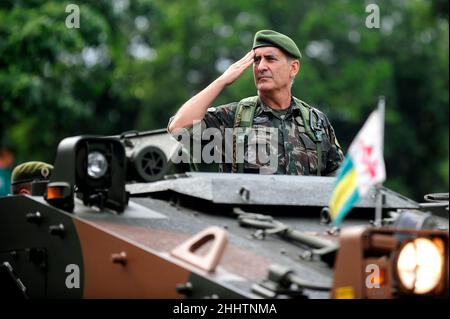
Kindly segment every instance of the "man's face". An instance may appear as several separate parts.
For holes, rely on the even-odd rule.
[[[254,59],[253,70],[255,85],[258,91],[268,91],[266,92],[281,90],[281,89],[290,88],[291,82],[297,73],[299,68],[299,64],[298,60],[290,59],[279,49],[275,47],[259,47],[254,50],[255,54]]]

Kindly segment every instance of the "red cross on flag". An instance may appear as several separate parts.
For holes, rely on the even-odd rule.
[[[352,159],[357,175],[357,186],[359,194],[361,197],[365,195],[372,186],[385,180],[386,176],[385,166],[383,157],[382,120],[379,114],[379,110],[374,110],[352,143],[349,149],[348,154]]]

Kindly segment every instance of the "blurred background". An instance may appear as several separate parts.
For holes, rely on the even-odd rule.
[[[58,143],[64,137],[82,134],[112,135],[131,130],[148,130],[166,127],[169,117],[189,98],[207,85],[251,48],[254,33],[261,29],[273,29],[291,36],[302,51],[301,71],[294,84],[293,94],[326,112],[334,126],[341,145],[346,152],[352,140],[376,104],[378,95],[386,95],[385,156],[387,173],[385,185],[420,202],[426,192],[448,192],[449,160],[449,28],[447,0],[399,0],[395,1],[327,0],[315,1],[285,0],[281,1],[243,0],[109,0],[81,1],[1,0],[0,5],[0,179],[6,180],[11,167],[24,161],[39,160],[53,163]],[[256,93],[251,70],[247,70],[243,77],[222,93],[216,105],[238,100]],[[365,22],[371,12],[365,12],[368,4],[378,4],[380,11],[380,28],[367,28]],[[78,28],[67,28],[66,21],[74,11],[65,10],[70,3],[77,5],[80,11]]]

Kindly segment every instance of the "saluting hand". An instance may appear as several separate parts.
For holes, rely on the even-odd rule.
[[[204,89],[186,102],[182,106],[176,114],[168,127],[169,132],[176,132],[178,129],[190,127],[194,121],[202,120],[204,117],[207,110],[220,93],[221,93],[225,86],[232,84],[236,79],[240,77],[245,70],[247,68],[254,62],[254,53],[252,49],[241,59],[230,66],[224,73],[211,83]]]
[[[253,63],[254,59],[254,51],[250,50],[243,58],[236,62],[231,65],[219,78],[221,80],[226,84],[224,85],[229,85],[231,84],[240,77],[245,70],[246,69]]]

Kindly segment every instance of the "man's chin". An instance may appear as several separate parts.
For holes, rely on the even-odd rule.
[[[268,85],[268,83],[258,83],[257,86],[258,91],[262,91],[262,92],[266,91],[270,91],[274,88],[273,87],[272,85]]]

